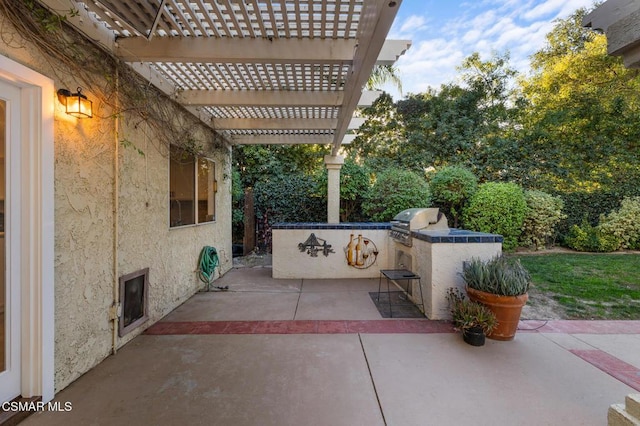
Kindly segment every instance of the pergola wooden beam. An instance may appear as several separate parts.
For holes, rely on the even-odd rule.
[[[356,41],[352,39],[287,39],[283,38],[273,39],[238,38],[190,37],[157,37],[150,40],[139,37],[135,38],[124,38],[117,41],[115,53],[126,62],[180,62],[203,63],[349,63],[353,58],[353,53],[356,46]]]
[[[397,11],[401,4],[401,0],[390,2],[386,0],[370,0],[364,4],[358,34],[359,39],[368,40],[367,44],[358,48],[354,56],[353,67],[353,72],[344,90],[347,95],[342,106],[342,111],[335,131],[332,152],[333,157],[338,155],[342,140],[348,128],[350,120],[358,104],[362,94],[362,90],[376,61],[395,18]]]
[[[359,107],[367,107],[372,106],[375,100],[383,93],[382,91],[366,90],[362,92],[362,93],[357,105]]]
[[[403,40],[387,39],[384,43],[376,61],[376,65],[383,65],[387,66],[394,65],[399,58],[401,56],[411,47],[412,41],[410,40]]]
[[[608,0],[596,8],[583,19],[583,25],[602,31],[606,34],[607,40],[607,52],[609,55],[622,56],[624,65],[629,68],[640,68],[640,24],[640,2],[636,1],[622,0]]]
[[[205,91],[193,90],[188,90],[177,93],[176,100],[184,105],[215,106],[287,106],[291,107],[310,106],[340,106],[343,102],[344,92],[274,91],[225,90],[209,90]]]
[[[168,37],[157,37],[150,40],[140,37],[119,39],[115,44],[114,53],[126,62],[180,62],[203,63],[264,63],[351,63],[357,44],[356,40],[350,39],[279,39],[223,38],[206,37],[200,38]],[[392,65],[411,45],[411,40],[386,40],[376,60],[376,65]]]
[[[110,31],[103,25],[93,25],[94,20],[89,11],[84,8],[73,8],[73,5],[67,0],[40,0],[38,1],[54,13],[60,16],[65,16],[66,22],[73,26],[78,31],[97,44],[103,46],[109,51],[113,51],[115,44],[115,37],[112,31]],[[72,7],[75,13],[69,14],[70,7]]]

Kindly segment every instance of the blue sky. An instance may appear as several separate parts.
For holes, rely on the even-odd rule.
[[[509,51],[512,67],[525,74],[529,67],[529,56],[544,46],[546,34],[552,29],[554,20],[565,18],[581,7],[592,8],[593,0],[488,0],[466,1],[434,0],[403,0],[388,38],[412,40],[412,47],[396,62],[403,85],[403,94],[424,92],[429,86],[437,88],[443,83],[454,82],[458,73],[456,69],[467,56],[477,51],[483,59],[489,59],[494,51],[501,53]],[[396,99],[400,97],[396,90],[387,85],[384,89],[393,94]]]

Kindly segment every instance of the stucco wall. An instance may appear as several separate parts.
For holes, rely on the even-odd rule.
[[[215,161],[215,178],[218,182],[218,191],[215,196],[216,206],[216,222],[169,229],[168,207],[169,203],[168,183],[169,179],[169,164],[166,149],[154,142],[153,135],[146,134],[147,128],[140,129],[125,123],[120,130],[120,137],[132,141],[133,146],[119,147],[119,205],[118,260],[120,276],[146,267],[150,268],[149,306],[152,323],[161,318],[204,285],[196,277],[197,260],[204,245],[217,247],[223,273],[231,268],[231,202],[229,149],[210,150],[206,156]],[[211,134],[201,130],[195,135],[204,142]]]
[[[380,269],[388,268],[388,229],[315,229],[274,229],[272,243],[272,277],[277,278],[311,278],[315,279],[338,278],[378,278]],[[365,269],[348,265],[345,250],[351,237],[357,240],[358,235],[365,237],[375,244],[378,249],[378,254],[375,262]],[[298,245],[306,241],[312,233],[318,238],[326,241],[333,251],[326,256],[320,250],[314,258],[305,251],[301,252]]]
[[[432,320],[450,319],[451,317],[446,296],[449,287],[456,287],[464,290],[465,286],[461,276],[463,262],[476,258],[488,260],[502,252],[502,243],[432,243],[414,239],[413,249],[414,263],[413,270],[421,277],[422,293],[424,300],[425,315]]]
[[[54,176],[55,222],[55,317],[56,331],[55,342],[56,390],[61,389],[71,381],[91,368],[108,354],[111,346],[110,338],[109,308],[112,304],[113,260],[113,185],[113,139],[111,126],[101,120],[68,120],[56,112],[54,148],[55,156]]]
[[[205,244],[218,247],[223,274],[231,268],[231,223],[230,148],[212,148],[213,133],[202,126],[194,125],[195,143],[210,148],[207,154],[215,160],[218,189],[216,196],[216,223],[169,230],[168,211],[168,160],[156,136],[143,123],[130,121],[125,113],[117,121],[101,101],[101,96],[110,96],[85,89],[84,93],[94,102],[95,118],[80,120],[66,116],[56,98],[49,101],[55,110],[55,195],[55,388],[59,391],[108,356],[112,350],[112,324],[109,315],[113,303],[114,286],[119,276],[146,267],[150,267],[149,308],[150,319],[143,327],[115,342],[118,348],[183,302],[201,287],[195,271],[200,250]],[[55,89],[64,88],[74,90],[77,86],[72,70],[52,68],[55,64],[12,30],[10,24],[0,15],[3,36],[0,40],[0,53],[55,80]],[[174,116],[187,113],[176,105]],[[132,145],[126,147],[117,143],[124,138]],[[117,182],[115,172],[116,148],[118,152]],[[114,214],[117,204],[117,221]]]

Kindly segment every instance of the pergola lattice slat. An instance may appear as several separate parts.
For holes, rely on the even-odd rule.
[[[38,0],[61,15],[69,11],[69,3],[77,4],[78,16],[67,17],[69,23],[128,63],[143,76],[209,125],[237,143],[332,143],[336,155],[347,131],[353,127],[352,114],[363,98],[362,88],[375,64],[391,64],[409,47],[410,41],[384,41],[402,0],[49,0]]]

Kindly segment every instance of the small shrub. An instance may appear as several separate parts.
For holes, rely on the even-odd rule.
[[[462,278],[467,286],[480,291],[497,295],[510,296],[517,296],[527,293],[530,285],[531,279],[530,275],[518,259],[501,256],[497,256],[487,261],[483,261],[479,259],[475,258],[463,264]]]
[[[457,288],[448,288],[447,297],[454,326],[457,330],[462,331],[476,327],[480,327],[486,335],[490,333],[497,325],[497,320],[495,314],[487,307],[477,302],[472,301],[466,298],[464,294]]]
[[[309,176],[299,173],[292,173],[287,175],[274,176],[263,182],[257,182],[254,188],[256,213],[260,217],[265,212],[270,212],[271,223],[280,222],[312,222],[326,219],[326,202],[317,196],[316,182]]]
[[[459,221],[464,203],[472,197],[477,190],[478,184],[477,179],[471,171],[461,166],[448,166],[435,173],[430,182],[430,187],[434,202],[443,208],[444,212],[452,218],[453,227],[458,227]]]
[[[528,247],[534,247],[536,250],[541,249],[551,242],[554,235],[556,226],[561,220],[566,218],[562,211],[564,204],[561,198],[541,191],[525,191],[525,199],[527,206],[525,218],[523,223],[521,239],[521,245]]]
[[[585,220],[580,226],[573,225],[565,239],[565,243],[568,247],[578,251],[589,252],[611,252],[619,249],[621,242],[619,238],[613,234],[603,232],[597,227],[592,226]]]
[[[431,194],[426,180],[413,172],[399,169],[391,169],[379,174],[362,205],[363,211],[372,221],[381,222],[389,221],[397,214],[403,210],[410,208],[430,207],[431,203]]]
[[[511,250],[516,247],[521,234],[527,206],[523,190],[516,183],[497,183],[489,182],[479,186],[478,190],[471,199],[464,211],[464,226],[471,230],[483,232],[497,233],[504,237],[503,249]]]
[[[611,212],[609,215],[601,216],[599,228],[603,235],[611,234],[617,237],[621,241],[620,248],[635,250],[640,249],[640,197],[623,198],[622,204],[619,210]]]
[[[326,219],[326,201],[317,196],[316,182],[309,176],[299,173],[292,173],[285,175],[273,176],[255,184],[254,193],[258,240],[257,243],[260,248],[270,252],[271,248],[271,227],[274,223],[283,222],[318,222]]]
[[[616,191],[595,190],[590,192],[582,191],[558,194],[564,200],[564,207],[563,211],[568,217],[557,226],[558,233],[563,236],[568,235],[570,229],[575,225],[581,226],[585,217],[592,226],[596,226],[599,222],[600,216],[604,213],[608,213],[617,209],[620,207],[621,198],[620,194]]]
[[[240,173],[235,170],[232,173],[232,242],[242,242],[244,231],[244,189],[241,180]]]

